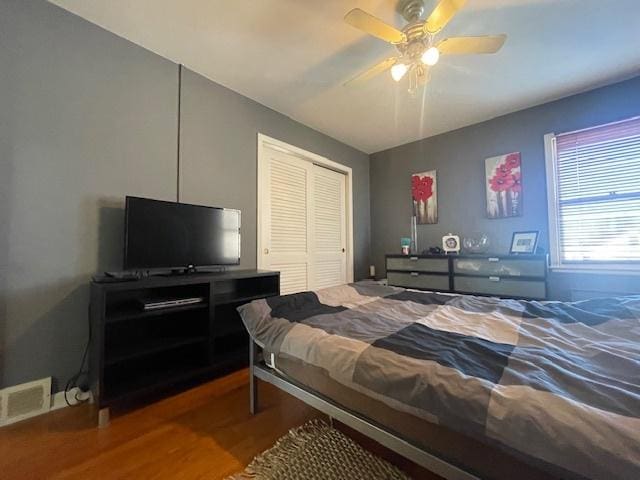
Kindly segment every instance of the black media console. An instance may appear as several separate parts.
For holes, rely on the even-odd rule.
[[[153,276],[135,281],[111,283],[92,283],[90,317],[92,333],[91,338],[90,369],[91,389],[100,412],[99,425],[108,423],[110,405],[139,398],[164,390],[238,369],[248,364],[248,335],[235,308],[248,301],[280,294],[279,272],[252,270],[237,270],[220,273],[200,273],[178,276]],[[144,309],[144,304],[168,300],[195,302],[161,308]]]

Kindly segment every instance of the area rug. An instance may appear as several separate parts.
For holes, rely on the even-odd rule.
[[[367,451],[343,434],[320,420],[312,420],[307,423],[291,430],[283,437],[279,439],[273,447],[254,458],[244,472],[231,476],[228,480],[371,480],[411,480],[406,475],[394,466]]]

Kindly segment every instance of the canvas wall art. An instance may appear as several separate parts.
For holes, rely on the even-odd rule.
[[[486,183],[485,181],[486,193],[486,204],[487,216],[492,219],[518,216],[522,215],[522,188],[521,157],[519,152],[515,152],[504,155],[488,158],[485,161]]]
[[[411,189],[413,204],[413,213],[416,218],[416,224],[436,224],[438,220],[437,199],[437,187],[436,170],[424,172],[411,175]]]

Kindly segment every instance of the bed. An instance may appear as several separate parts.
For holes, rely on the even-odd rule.
[[[270,382],[448,479],[497,478],[541,478],[640,479],[640,296],[596,299],[573,303],[528,301],[413,291],[369,282],[358,283],[254,301],[238,309],[251,338],[252,410],[256,399],[256,377]],[[261,347],[264,362],[258,362],[256,346]]]

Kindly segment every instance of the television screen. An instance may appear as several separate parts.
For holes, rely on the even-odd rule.
[[[195,266],[234,265],[240,263],[240,225],[241,215],[239,210],[209,207],[127,196],[126,200],[125,221],[125,242],[124,265],[125,270],[175,268]]]

